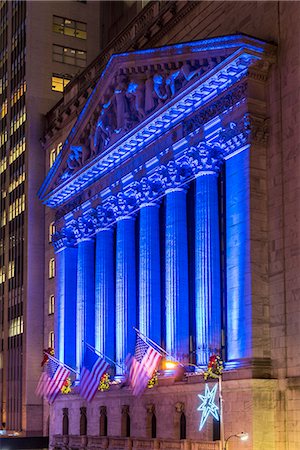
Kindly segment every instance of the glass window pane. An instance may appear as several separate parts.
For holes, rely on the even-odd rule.
[[[63,52],[63,47],[57,45],[53,45],[53,53],[62,54]]]
[[[76,26],[78,30],[81,30],[86,31],[86,23],[80,22],[76,22]]]
[[[54,54],[53,57],[53,61],[62,62],[63,62],[63,56],[61,55]]]
[[[65,56],[64,61],[65,63],[75,65],[75,57]]]
[[[87,35],[86,31],[78,30],[77,28],[76,33],[76,37],[82,39],[87,39]]]
[[[75,28],[65,27],[64,32],[64,34],[70,36],[74,37],[75,35],[75,29],[73,29]]]

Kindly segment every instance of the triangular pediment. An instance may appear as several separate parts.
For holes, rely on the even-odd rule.
[[[44,203],[53,207],[59,206],[90,184],[108,170],[111,164],[115,166],[160,135],[160,133],[177,124],[185,114],[191,113],[238,81],[243,76],[250,66],[272,52],[272,47],[264,42],[246,36],[238,35],[210,39],[152,49],[113,55],[99,78],[98,82],[64,144],[63,148],[53,167],[49,172],[39,194]]]

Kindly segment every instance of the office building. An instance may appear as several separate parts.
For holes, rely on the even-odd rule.
[[[1,1],[0,6],[1,31],[0,38],[0,181],[1,185],[0,272],[0,331],[1,345],[0,352],[0,428],[26,436],[42,434],[43,424],[42,402],[34,393],[40,373],[37,361],[42,359],[44,325],[43,316],[44,269],[44,210],[36,195],[45,174],[45,160],[40,141],[44,123],[44,114],[61,99],[63,90],[67,83],[93,60],[100,50],[99,25],[99,4],[94,2],[59,2]]]

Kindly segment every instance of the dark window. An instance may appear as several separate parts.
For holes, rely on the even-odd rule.
[[[68,408],[63,408],[63,417],[62,430],[62,434],[64,435],[68,435],[69,433],[69,421],[68,412]]]
[[[72,65],[80,67],[84,67],[86,66],[87,56],[87,52],[83,50],[76,49],[53,44],[52,50],[53,56],[53,61]]]
[[[180,418],[180,439],[186,439],[186,417],[184,413],[185,412],[182,412]]]
[[[107,414],[106,407],[101,407],[100,410],[100,427],[99,432],[100,436],[107,436]]]
[[[121,433],[122,437],[130,437],[130,422],[129,407],[126,405],[125,404],[122,408],[122,414]]]
[[[151,422],[151,438],[156,438],[156,417],[155,413],[152,413]]]
[[[87,433],[87,422],[86,409],[85,407],[81,407],[80,410],[80,433],[81,437],[83,435],[85,436]]]

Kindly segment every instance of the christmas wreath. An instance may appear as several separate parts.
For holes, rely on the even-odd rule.
[[[101,378],[100,381],[98,388],[98,390],[100,390],[102,392],[110,389],[110,375],[108,373],[104,373]]]
[[[204,373],[204,379],[206,380],[209,378],[217,378],[222,375],[224,367],[224,365],[223,361],[219,355],[214,354],[210,356],[208,364],[207,369]]]
[[[155,371],[152,377],[148,382],[147,387],[150,389],[154,387],[154,386],[158,384],[158,382],[157,371]]]
[[[63,394],[67,394],[71,392],[72,388],[71,390],[71,380],[69,376],[64,383],[61,389],[61,393]]]

